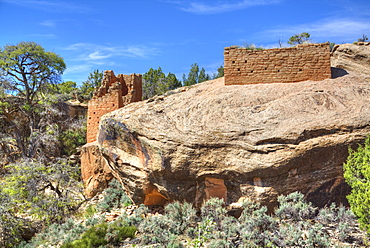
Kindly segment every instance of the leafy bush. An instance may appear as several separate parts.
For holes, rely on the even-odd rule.
[[[66,160],[61,159],[53,163],[43,164],[37,161],[27,160],[11,164],[6,167],[10,172],[4,177],[0,183],[0,193],[6,195],[12,203],[16,205],[14,211],[18,213],[26,213],[46,223],[57,222],[63,222],[63,219],[69,215],[73,210],[77,208],[82,199],[82,185],[78,181],[80,177],[80,172],[78,167],[71,164]]]
[[[143,204],[141,204],[134,212],[133,214],[129,215],[125,212],[117,219],[130,225],[138,227],[144,220],[146,216],[149,212],[149,209]]]
[[[86,142],[86,121],[85,119],[82,119],[78,120],[72,121],[67,130],[62,131],[59,135],[58,138],[60,141],[62,150],[64,155],[71,155],[75,153],[76,153],[78,147],[83,146]]]
[[[108,244],[118,244],[122,240],[128,238],[133,238],[136,232],[136,228],[132,226],[119,225],[115,222],[110,224],[103,222],[88,229],[81,237],[81,238],[66,244],[62,245],[61,248],[88,248],[104,246]]]
[[[93,216],[97,213],[96,205],[93,205],[91,204],[87,206],[83,215],[85,218],[89,218]]]
[[[353,150],[349,147],[349,155],[347,159],[346,163],[344,163],[344,178],[351,188],[351,193],[347,196],[351,209],[358,219],[362,228],[366,230],[370,235],[370,136],[365,141],[364,145],[360,145],[357,150]]]
[[[278,199],[279,203],[279,207],[275,212],[277,216],[281,219],[292,219],[296,221],[308,219],[312,219],[315,215],[316,210],[312,205],[311,203],[308,203],[303,200],[304,196],[300,193],[299,192],[295,192],[293,193],[292,193],[287,196],[279,196]]]
[[[19,245],[18,248],[35,248],[44,246],[45,247],[49,247],[56,246],[61,244],[70,242],[79,238],[81,234],[85,232],[87,228],[101,221],[101,220],[97,218],[91,219],[86,220],[84,224],[77,224],[72,218],[68,218],[65,223],[61,224],[55,223],[44,229],[43,232],[39,233],[34,237],[32,239],[29,243],[24,242]]]
[[[273,215],[267,214],[267,208],[251,201],[245,201],[242,205],[244,209],[238,219],[228,215],[226,210],[223,206],[223,199],[213,198],[204,203],[200,210],[200,216],[196,217],[191,206],[183,207],[178,202],[167,205],[165,215],[157,215],[144,218],[138,228],[142,244],[151,244],[155,247],[171,247],[170,243],[178,247],[184,246],[189,247],[274,247],[331,247],[336,243],[330,243],[329,236],[344,241],[363,243],[356,239],[348,232],[348,228],[355,224],[353,215],[343,207],[330,206],[319,211],[306,201],[301,193],[296,192],[286,196],[282,196],[278,198],[280,205]],[[327,233],[323,226],[334,226],[335,223],[335,232]],[[170,208],[174,212],[168,211]]]
[[[103,201],[98,203],[97,205],[97,209],[104,212],[108,212],[113,208],[117,208],[131,205],[132,203],[131,199],[127,196],[122,186],[118,180],[114,179],[109,183],[110,184],[108,188],[104,190],[104,196]]]
[[[154,244],[158,243],[164,245],[171,243],[173,247],[178,245],[177,239],[178,235],[186,234],[187,229],[191,228],[195,226],[196,212],[192,205],[186,202],[182,204],[178,202],[174,202],[169,204],[165,208],[165,215],[161,215],[155,216],[149,218],[145,218],[139,226],[139,231],[143,234],[142,239],[142,243],[147,244]]]
[[[341,242],[346,241],[350,239],[350,230],[351,226],[354,226],[356,222],[356,219],[354,215],[351,210],[346,210],[344,206],[338,207],[334,204],[333,204],[328,208],[324,208],[319,211],[319,213],[316,218],[320,223],[326,224],[330,224],[335,225],[335,230],[337,234],[338,234],[336,238],[338,238]]]
[[[310,34],[306,32],[302,32],[304,33],[297,34],[290,37],[287,43],[291,45],[296,45],[300,44],[309,43],[310,41]]]
[[[154,216],[147,218],[146,217],[140,225],[139,225],[138,229],[142,234],[141,238],[141,242],[144,244],[159,244],[163,245],[167,244],[170,240],[172,232],[172,227],[177,223],[174,223],[169,219],[164,216],[158,215],[160,216]]]
[[[20,219],[16,217],[14,209],[15,207],[14,203],[10,202],[7,196],[0,192],[0,203],[1,201],[0,210],[0,247],[13,247],[17,243],[21,241],[21,231],[23,223]]]
[[[97,247],[108,244],[108,243],[114,245],[127,238],[133,238],[137,230],[134,226],[131,226],[119,219],[111,223],[106,223],[104,218],[91,218],[82,223],[77,223],[71,218],[62,224],[53,224],[47,228],[41,233],[37,234],[29,243],[24,242],[17,247],[22,248],[36,248],[41,246],[46,247],[60,246],[64,248],[75,247]]]
[[[277,238],[274,234],[276,232],[277,222],[274,218],[267,214],[267,207],[263,206],[262,207],[258,204],[251,202],[247,201],[242,204],[245,208],[242,213],[240,217],[240,231],[241,241],[248,247],[267,247],[277,242],[273,241]]]
[[[240,46],[238,47],[243,48],[247,50],[264,50],[264,48],[262,47],[257,47],[255,44],[246,42]]]
[[[123,240],[127,237],[133,238],[137,228],[139,234],[137,238],[130,242],[141,245],[150,245],[150,247],[169,247],[173,248],[190,247],[222,247],[226,248],[237,247],[245,248],[256,247],[331,247],[338,244],[331,240],[334,238],[361,246],[363,242],[354,236],[351,229],[355,222],[354,215],[343,207],[338,207],[334,204],[319,211],[310,204],[305,202],[301,193],[293,193],[287,196],[279,197],[280,205],[276,210],[277,214],[267,214],[267,208],[251,201],[242,202],[243,210],[239,219],[228,215],[221,199],[213,198],[204,203],[198,215],[191,204],[175,202],[169,204],[165,207],[164,215],[149,215],[147,206],[142,205],[133,211],[133,215],[125,212],[112,223],[106,223],[101,219],[90,219],[81,224],[76,224],[72,219],[61,225],[55,224],[46,229],[44,233],[39,234],[28,244],[22,248],[61,246],[66,247],[80,247],[117,246],[124,244]],[[328,228],[335,231],[327,232]],[[343,248],[343,243],[338,245]]]
[[[176,224],[172,226],[171,229],[174,234],[180,234],[184,233],[185,230],[190,227],[193,226],[196,218],[196,211],[192,206],[191,204],[186,202],[182,203],[176,201],[167,205],[164,210],[165,210],[165,214],[167,218],[171,220],[171,221]]]

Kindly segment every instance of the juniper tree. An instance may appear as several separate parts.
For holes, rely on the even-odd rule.
[[[353,212],[358,218],[361,227],[365,229],[370,234],[370,137],[368,137],[365,142],[364,145],[360,145],[356,150],[349,148],[349,155],[347,159],[346,163],[344,163],[344,176],[346,181],[351,188],[351,193],[347,197],[350,205]]]
[[[1,97],[0,112],[0,118],[4,123],[1,131],[8,134],[14,139],[20,152],[23,157],[33,157],[36,152],[38,139],[35,138],[40,129],[40,112],[42,112],[40,102],[43,98],[43,93],[50,89],[50,85],[60,83],[62,74],[66,68],[63,58],[52,52],[48,52],[39,44],[32,42],[21,42],[16,45],[7,45],[0,49],[0,88],[4,89],[6,94]]]
[[[306,32],[305,32],[298,34],[294,35],[291,37],[289,39],[287,43],[291,45],[296,45],[300,44],[307,43],[310,41],[310,34]]]

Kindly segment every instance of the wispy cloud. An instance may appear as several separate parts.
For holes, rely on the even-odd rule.
[[[65,70],[65,74],[71,74],[84,72],[88,72],[92,70],[92,65],[86,64],[79,64],[81,65],[76,65],[67,67],[66,72]]]
[[[57,35],[49,33],[50,34],[39,34],[33,33],[35,34],[30,34],[31,36],[45,38],[50,39],[54,39],[58,38]]]
[[[104,55],[99,51],[95,51],[97,52],[90,53],[88,56],[88,59],[93,60],[98,60],[108,58],[112,56],[112,54],[108,54]]]
[[[52,20],[46,20],[42,22],[41,21],[40,25],[52,28],[56,27],[56,21]]]
[[[144,45],[118,46],[108,45],[101,45],[90,43],[76,43],[62,49],[64,51],[66,63],[69,65],[64,73],[64,77],[68,79],[71,78],[76,81],[81,81],[85,80],[87,76],[93,69],[105,67],[111,68],[115,66],[119,63],[119,66],[123,66],[125,62],[130,61],[130,59],[148,59],[159,54],[159,52],[157,48]]]
[[[330,39],[334,39],[340,42],[348,42],[353,41],[360,37],[364,33],[370,33],[370,20],[341,19],[327,19],[316,22],[284,27],[278,27],[274,29],[268,30],[261,33],[262,38],[273,37],[287,37],[304,32],[310,33],[313,40],[318,42],[322,42],[326,41]]]
[[[275,4],[281,1],[279,0],[245,0],[241,1],[236,1],[238,2],[233,1],[213,2],[212,4],[205,2],[204,3],[198,2],[193,2],[187,3],[181,2],[181,6],[182,5],[186,6],[181,8],[184,11],[200,15],[206,15],[215,14],[233,11],[247,8],[260,5],[266,5]],[[174,3],[179,4],[178,0]]]
[[[48,12],[68,12],[87,13],[91,11],[90,7],[89,7],[85,4],[81,4],[81,0],[80,2],[65,1],[55,0],[51,1],[45,0],[1,0],[4,2],[16,5],[33,9],[39,9]]]
[[[142,58],[147,58],[156,55],[158,52],[157,48],[149,47],[144,45],[122,46],[118,46],[100,45],[89,43],[78,43],[69,46],[65,50],[75,51],[78,53],[77,60],[85,60],[89,61],[100,60],[115,56],[133,57]]]

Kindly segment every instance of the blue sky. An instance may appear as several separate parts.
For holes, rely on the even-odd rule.
[[[279,40],[286,41],[292,35],[303,32],[309,32],[314,42],[329,42],[342,43],[353,42],[366,33],[370,38],[370,0],[362,0],[238,0],[111,0],[0,0],[0,47],[9,44],[16,44],[22,41],[35,41],[49,51],[55,52],[64,58],[67,67],[62,80],[71,80],[81,84],[94,69],[105,70],[113,70],[117,74],[145,73],[151,68],[161,67],[165,73],[173,72],[181,79],[182,73],[187,73],[194,62],[211,74],[223,63],[223,47],[251,43],[268,48],[277,47]]]

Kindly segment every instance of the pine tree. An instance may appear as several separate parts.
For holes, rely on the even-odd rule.
[[[185,86],[193,85],[198,83],[199,77],[199,65],[198,67],[197,63],[195,63],[191,65],[191,68],[187,78],[185,82],[184,83]]]
[[[143,75],[143,99],[147,99],[156,95],[160,95],[170,90],[172,90],[182,86],[180,81],[176,78],[176,75],[172,73],[168,73],[167,77],[163,72],[160,66],[158,69],[154,69],[150,68],[148,72]]]
[[[176,75],[172,73],[168,73],[167,78],[166,76],[167,82],[167,86],[168,90],[173,90],[182,86],[181,81],[177,79]]]
[[[206,73],[204,68],[202,68],[199,74],[198,79],[198,83],[199,83],[210,80],[210,76],[207,74]]]

